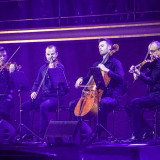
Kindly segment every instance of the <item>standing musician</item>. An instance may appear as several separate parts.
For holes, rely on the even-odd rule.
[[[106,60],[102,65],[102,62],[95,62],[93,65],[93,67],[99,67],[101,71],[103,71],[108,74],[109,78],[110,76],[110,81],[107,87],[105,87],[99,105],[98,120],[101,125],[105,128],[107,128],[107,114],[115,108],[118,104],[118,99],[121,95],[121,90],[123,82],[124,76],[124,71],[121,62],[112,56],[109,56],[108,60]],[[113,46],[112,42],[108,39],[100,39],[99,42],[99,50],[100,54],[103,58],[103,62],[105,59],[109,54],[113,48]],[[90,70],[85,78],[82,77],[78,78],[78,79],[75,84],[75,88],[77,88],[84,84],[88,84],[87,83],[91,75],[91,74]],[[69,104],[72,111],[72,113],[79,99],[77,100],[78,99],[71,101],[70,104]],[[102,130],[100,129],[98,134],[101,135]]]
[[[12,74],[15,70],[15,66],[14,64],[10,64],[6,63],[7,61],[7,52],[4,47],[0,46],[0,120],[3,119],[9,122],[10,122],[10,113],[11,109],[13,106],[13,100],[12,96],[14,83],[13,84]]]
[[[144,119],[142,115],[142,108],[152,108],[155,106],[160,105],[160,55],[160,42],[156,41],[154,41],[149,44],[148,49],[148,53],[150,56],[151,60],[146,60],[144,61],[140,64],[136,66],[132,65],[129,71],[129,72],[134,74],[134,79],[139,79],[148,85],[148,91],[146,95],[142,97],[133,99],[133,100],[126,105],[125,108],[127,112],[131,122],[132,136],[131,138],[126,141],[130,143],[139,142],[145,141],[146,142],[153,138],[154,134],[153,130],[152,130]]]
[[[22,123],[26,125],[29,129],[32,129],[32,127],[30,119],[30,114],[29,116],[30,111],[40,109],[40,131],[39,135],[42,139],[44,136],[45,132],[48,125],[48,114],[47,116],[48,111],[55,111],[58,105],[61,105],[62,101],[62,97],[57,95],[57,88],[53,88],[55,87],[53,86],[50,74],[51,74],[53,68],[59,68],[63,70],[64,72],[64,67],[58,60],[58,54],[56,46],[52,45],[48,45],[50,46],[47,46],[45,51],[45,55],[47,62],[47,63],[42,66],[39,70],[38,75],[33,85],[31,95],[31,100],[28,101],[23,104],[22,105]],[[37,96],[40,88],[41,86],[41,94],[38,98]],[[63,90],[58,90],[60,96],[62,91]],[[24,137],[26,138],[29,136],[29,137],[33,137],[30,135],[27,136]]]

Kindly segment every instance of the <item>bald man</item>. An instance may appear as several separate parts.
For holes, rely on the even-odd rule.
[[[32,130],[32,127],[30,117],[30,111],[39,109],[40,111],[40,131],[39,136],[42,138],[44,138],[44,136],[46,129],[48,125],[48,111],[55,111],[59,103],[60,106],[62,102],[62,97],[57,95],[57,91],[61,96],[61,90],[59,91],[56,90],[58,89],[54,87],[53,84],[51,76],[52,72],[54,72],[53,68],[58,68],[64,71],[64,66],[59,62],[58,58],[58,54],[56,46],[52,45],[48,45],[50,46],[47,46],[45,52],[46,64],[45,64],[40,68],[36,79],[33,85],[31,93],[31,99],[23,104],[22,105],[22,123],[26,125],[25,126]],[[33,137],[27,133],[23,134],[26,135],[28,134],[29,136],[25,136],[31,138]],[[39,89],[41,85],[41,94],[39,94]]]
[[[131,138],[127,140],[130,143],[149,142],[153,139],[154,135],[154,131],[153,130],[144,119],[142,113],[142,109],[144,108],[148,108],[150,109],[158,105],[160,105],[160,42],[156,41],[154,41],[149,44],[148,49],[148,54],[150,55],[151,61],[150,65],[146,68],[143,72],[132,65],[129,71],[129,72],[134,74],[136,77],[136,79],[138,79],[145,83],[147,86],[148,84],[148,90],[146,95],[142,97],[134,99],[125,106],[126,111],[130,119],[131,125],[132,134]]]

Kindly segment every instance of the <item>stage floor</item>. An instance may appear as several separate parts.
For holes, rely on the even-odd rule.
[[[6,144],[1,144],[0,147],[0,160],[33,160],[86,160],[160,160],[160,145],[135,144],[107,144],[103,142],[104,143],[95,144],[84,146],[67,144],[55,145],[51,145],[49,146],[45,144],[36,143],[16,144],[12,145]]]

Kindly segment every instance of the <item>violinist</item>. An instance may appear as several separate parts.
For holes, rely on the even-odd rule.
[[[15,65],[13,64],[10,65],[6,64],[7,60],[7,52],[5,48],[1,46],[0,47],[0,120],[3,119],[9,122],[10,122],[10,113],[11,109],[13,106],[13,97],[12,97],[14,82],[13,84],[12,74],[15,70]]]
[[[50,72],[52,72],[52,69],[55,68],[60,68],[63,70],[64,70],[64,66],[59,62],[58,58],[58,54],[56,46],[52,45],[48,45],[50,46],[47,46],[45,51],[46,63],[40,68],[36,79],[33,85],[31,95],[30,94],[31,99],[28,101],[22,104],[22,123],[27,126],[31,131],[32,129],[32,127],[29,113],[33,110],[40,110],[40,131],[39,136],[42,138],[44,138],[44,136],[46,129],[48,125],[48,114],[47,116],[48,111],[55,111],[57,107],[58,103],[57,89],[53,87],[50,75]],[[26,141],[27,140],[32,140],[33,136],[26,132],[27,133],[24,133]],[[41,84],[42,84],[40,97],[39,95],[38,97],[38,89]],[[59,104],[60,106],[62,102],[61,98],[63,97],[59,97]],[[43,79],[44,81],[41,80]]]
[[[93,65],[93,67],[99,67],[101,71],[103,71],[107,73],[110,78],[110,82],[107,87],[103,88],[103,94],[100,101],[99,105],[98,120],[101,125],[105,128],[107,128],[107,117],[108,113],[114,109],[114,107],[118,106],[118,99],[121,95],[121,90],[123,82],[124,76],[124,71],[121,62],[112,56],[109,56],[108,60],[103,63],[103,64],[99,61],[95,62]],[[107,57],[113,48],[113,45],[111,41],[108,39],[100,39],[99,42],[98,49],[99,47],[99,52],[102,57],[103,60]],[[91,74],[90,70],[85,78],[82,77],[78,78],[75,84],[75,88],[77,88],[84,84],[84,85],[87,84],[88,81],[91,75]],[[71,109],[72,113],[79,99],[78,99],[71,101],[69,105]],[[102,130],[100,129],[98,135],[100,139],[102,134]],[[107,138],[106,136],[105,139]]]
[[[151,142],[154,135],[154,131],[153,130],[144,119],[142,115],[142,108],[151,108],[155,106],[160,105],[160,60],[159,62],[160,54],[160,42],[156,41],[154,41],[149,44],[148,49],[148,53],[150,56],[151,60],[145,60],[146,62],[150,61],[150,65],[146,65],[148,66],[142,70],[140,69],[144,66],[140,67],[141,63],[138,67],[132,65],[129,71],[129,72],[134,74],[134,77],[136,77],[136,79],[140,79],[142,81],[147,85],[148,85],[148,90],[146,95],[142,97],[136,98],[134,99],[125,106],[126,111],[130,119],[131,125],[132,134],[131,138],[130,138],[125,141],[129,143],[144,142]]]

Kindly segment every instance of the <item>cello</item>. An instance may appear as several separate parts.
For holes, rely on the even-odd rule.
[[[101,100],[101,97],[103,93],[103,89],[96,89],[96,85],[94,81],[93,76],[91,76],[88,82],[82,91],[82,93],[81,97],[76,106],[74,110],[74,112],[75,116],[80,117],[84,117],[84,116],[89,118],[94,116],[97,115],[98,111],[98,104]],[[114,49],[110,51],[110,53],[102,60],[101,64],[105,64],[109,58],[111,56],[120,49],[118,44],[114,44],[113,47]],[[109,77],[107,72],[101,71],[102,75],[104,79],[105,84],[107,87],[110,81],[110,77]]]

